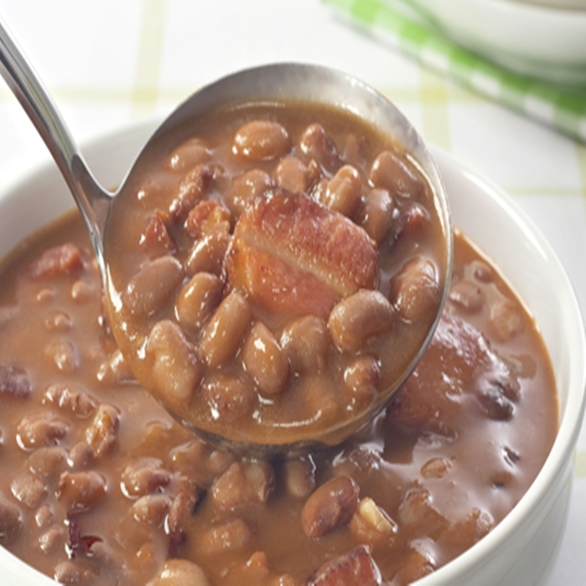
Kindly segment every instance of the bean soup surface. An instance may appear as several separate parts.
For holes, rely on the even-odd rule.
[[[113,338],[105,315],[98,268],[80,218],[74,213],[21,245],[0,269],[0,544],[28,563],[64,585],[151,584],[306,586],[407,584],[436,570],[481,539],[514,507],[534,479],[549,452],[557,429],[556,393],[549,359],[534,322],[494,267],[459,233],[455,239],[455,268],[447,305],[433,340],[416,369],[384,412],[367,428],[339,446],[287,460],[240,458],[211,446],[187,432],[135,380]]]
[[[430,183],[411,155],[351,113],[317,104],[296,102],[252,102],[220,108],[161,138],[131,177],[123,194],[114,201],[106,236],[106,259],[109,266],[112,326],[116,340],[141,384],[177,416],[212,434],[246,444],[287,445],[306,440],[320,440],[331,446],[361,426],[373,408],[380,407],[410,371],[440,312],[448,264],[447,237]]]

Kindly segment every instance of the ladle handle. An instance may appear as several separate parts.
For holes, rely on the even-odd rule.
[[[109,204],[110,195],[94,179],[67,127],[46,89],[22,53],[0,18],[0,72],[10,88],[21,104],[47,146],[70,189],[88,227],[92,241],[100,262],[103,263],[102,246],[103,235]]]

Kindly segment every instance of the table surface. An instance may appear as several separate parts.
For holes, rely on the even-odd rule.
[[[200,86],[233,71],[253,65],[277,61],[315,62],[345,70],[359,77],[391,98],[413,123],[426,140],[446,150],[510,193],[534,220],[555,248],[573,283],[582,309],[586,312],[586,146],[470,92],[425,69],[413,61],[340,22],[320,0],[217,0],[207,3],[179,0],[106,0],[82,2],[71,0],[3,0],[0,12],[50,90],[72,132],[80,142],[145,119],[164,115]],[[0,192],[49,154],[6,85],[0,82]],[[586,583],[586,558],[583,552],[583,533],[586,528],[586,426],[582,428],[576,460],[576,475],[567,528],[549,584],[572,586]]]

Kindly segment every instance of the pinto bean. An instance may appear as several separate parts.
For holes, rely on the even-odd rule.
[[[243,340],[243,336],[250,326],[252,313],[248,302],[238,291],[232,291],[222,302],[204,329],[201,345],[201,349],[204,360],[210,368],[216,368],[230,359],[235,355]]]
[[[259,169],[251,169],[234,179],[227,191],[226,196],[226,202],[232,213],[239,216],[249,204],[272,188],[274,184],[273,181],[268,173]]]
[[[328,170],[335,169],[339,164],[340,159],[335,145],[321,124],[316,123],[308,126],[302,134],[300,141],[300,146],[301,150],[308,158],[316,161]]]
[[[162,461],[156,458],[142,458],[140,459],[131,461],[126,467],[122,473],[121,480],[121,487],[124,493],[130,497],[142,496],[153,493],[170,484],[172,476],[171,472],[164,467]]]
[[[386,189],[378,188],[374,188],[364,199],[363,205],[358,216],[358,222],[375,242],[380,243],[389,232],[393,224],[394,213],[396,208],[394,200]]]
[[[247,372],[256,383],[261,394],[267,396],[278,394],[283,391],[288,375],[288,362],[282,350],[271,331],[261,322],[257,322],[250,331],[244,342],[242,349],[242,361]]]
[[[0,363],[0,397],[13,397],[21,399],[25,399],[30,395],[32,388],[27,374],[25,370],[18,366],[11,364]]]
[[[134,313],[144,316],[151,315],[160,307],[176,288],[182,280],[184,271],[180,263],[172,256],[163,256],[149,262],[131,279],[123,296],[124,304]]]
[[[171,559],[166,561],[157,576],[150,581],[147,586],[209,586],[210,583],[203,570],[197,565],[187,560],[181,559]]]
[[[167,495],[159,494],[148,494],[137,499],[132,506],[132,512],[133,516],[137,521],[154,526],[160,526],[163,522],[171,506],[171,500]]]
[[[225,256],[230,241],[229,226],[227,222],[220,222],[212,226],[193,246],[186,261],[186,268],[189,275],[192,276],[201,272],[206,272],[221,275]]]
[[[5,499],[1,494],[0,497],[0,545],[11,545],[17,541],[22,531],[23,524],[19,507]]]
[[[116,407],[106,404],[101,404],[98,408],[94,417],[90,424],[86,430],[85,437],[87,443],[96,457],[102,456],[108,453],[116,441],[118,433],[120,413]]]
[[[56,339],[49,343],[45,349],[45,354],[55,365],[60,372],[68,374],[73,374],[78,369],[79,363],[79,357],[76,349],[70,341],[65,339]]]
[[[105,477],[93,470],[70,473],[66,471],[61,474],[57,488],[56,495],[60,503],[69,511],[76,511],[80,512],[90,510],[107,495],[107,485]]]
[[[61,332],[65,332],[71,329],[72,324],[72,320],[70,316],[65,311],[56,310],[49,313],[45,319],[45,327],[50,331]]]
[[[39,548],[44,554],[49,555],[66,546],[66,533],[62,526],[53,526],[39,536],[38,543]]]
[[[107,385],[137,383],[134,375],[126,359],[120,350],[117,349],[100,365],[95,377],[101,382]]]
[[[439,285],[437,272],[434,264],[429,259],[418,257],[407,263],[393,279],[391,283],[390,300],[401,318],[411,323],[429,318],[432,311],[434,316],[441,293]]]
[[[147,353],[153,357],[153,381],[162,396],[171,404],[182,406],[189,401],[200,382],[202,374],[202,367],[194,349],[185,337],[177,324],[168,320],[164,320],[157,323],[152,329],[146,347]]]
[[[223,282],[219,277],[210,273],[200,272],[193,276],[189,282],[182,289],[177,299],[176,306],[176,311],[178,319],[183,328],[193,331],[198,331],[210,317],[218,306],[222,298],[223,288]]]
[[[57,564],[55,567],[53,576],[55,581],[61,584],[69,586],[70,585],[74,585],[83,584],[91,575],[91,571],[87,568],[81,566],[71,561],[67,560]]]
[[[268,462],[258,461],[234,462],[214,483],[210,492],[211,497],[216,507],[223,511],[230,511],[253,504],[262,504],[266,502],[274,487],[275,481],[274,470]]]
[[[239,518],[235,518],[212,527],[202,533],[200,537],[198,550],[205,556],[212,556],[222,553],[242,550],[248,544],[252,537],[252,532],[245,521]]]
[[[167,214],[157,209],[150,216],[145,229],[140,238],[139,245],[143,250],[149,254],[150,258],[154,258],[170,254],[176,248],[167,226],[168,220]]]
[[[369,290],[363,289],[339,302],[332,310],[328,320],[328,328],[333,341],[341,351],[355,351],[361,348],[369,337],[388,331],[392,328],[394,317],[394,312],[388,300],[377,290]]]
[[[315,477],[315,465],[310,458],[301,458],[297,459],[288,459],[283,464],[282,473],[285,483],[286,489],[288,494],[296,498],[306,498],[314,491],[316,482]]]
[[[27,449],[36,448],[45,445],[52,445],[56,444],[65,437],[69,429],[69,424],[65,421],[56,417],[52,413],[43,411],[24,416],[19,423],[17,427],[17,441],[23,448]]]
[[[230,219],[230,213],[225,207],[214,200],[206,199],[198,203],[189,213],[187,218],[185,227],[190,236],[197,239],[210,232],[216,224],[223,223],[229,227]]]
[[[449,296],[449,300],[459,308],[469,313],[478,313],[483,306],[485,299],[484,293],[480,287],[471,281],[465,280],[456,282],[450,287]]]
[[[65,412],[76,416],[80,418],[85,418],[89,416],[95,408],[95,401],[88,395],[79,389],[66,385],[54,383],[48,386],[43,397],[43,404],[53,404]]]
[[[41,447],[32,452],[27,461],[27,466],[32,473],[40,478],[49,479],[58,473],[60,467],[65,464],[67,457],[67,452],[61,447],[53,446]]]
[[[165,163],[165,167],[174,172],[185,172],[192,168],[198,164],[207,162],[210,158],[210,153],[204,141],[199,136],[188,140],[173,149]]]
[[[254,120],[245,124],[236,132],[233,142],[233,152],[238,156],[248,160],[257,161],[273,160],[284,155],[290,150],[291,146],[289,136],[285,128],[277,122],[266,120]]]
[[[166,522],[170,539],[170,548],[172,552],[185,541],[187,534],[189,530],[188,525],[190,520],[196,509],[196,508],[202,497],[202,491],[196,486],[188,481],[182,484],[172,502]]]
[[[284,329],[280,338],[280,344],[286,354],[292,369],[298,373],[320,372],[326,367],[329,344],[329,338],[326,320],[317,316],[307,315],[290,322]]]
[[[38,507],[47,495],[47,487],[43,481],[30,471],[23,471],[13,477],[10,486],[11,491],[14,497],[22,504],[31,509]]]
[[[301,514],[301,521],[305,534],[312,539],[318,539],[349,523],[357,508],[360,489],[353,479],[347,476],[339,476],[330,480],[316,489],[306,501]]]
[[[362,183],[360,175],[356,169],[350,165],[343,165],[329,181],[324,196],[323,203],[331,209],[340,213],[347,217],[351,218],[357,210],[361,202]]]
[[[281,159],[273,174],[277,186],[294,193],[306,193],[309,185],[309,174],[306,165],[297,157],[292,156]]]
[[[351,361],[344,372],[344,381],[347,389],[354,398],[363,401],[372,399],[377,392],[380,380],[380,365],[377,359],[369,355],[361,355]]]
[[[410,528],[417,528],[418,531],[424,532],[433,538],[437,538],[445,529],[448,525],[447,519],[433,506],[430,493],[426,488],[417,487],[407,491],[399,506],[398,511],[398,522]]]
[[[375,502],[371,497],[365,497],[359,503],[356,512],[353,517],[350,524],[351,531],[359,542],[373,546],[389,543],[395,530],[395,525],[389,517]]]
[[[515,337],[523,328],[523,324],[522,317],[520,312],[510,300],[503,300],[492,305],[490,312],[490,321],[489,326],[500,341],[505,342],[509,341]]]
[[[424,185],[422,180],[417,174],[414,168],[406,162],[405,158],[394,152],[386,150],[379,154],[373,163],[370,172],[370,180],[375,187],[381,187],[388,190],[391,195],[399,194],[404,197],[409,197],[417,199],[424,190]]]

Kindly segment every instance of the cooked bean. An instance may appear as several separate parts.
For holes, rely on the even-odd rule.
[[[377,359],[368,355],[362,355],[352,360],[348,365],[344,373],[344,380],[346,387],[352,396],[361,403],[375,397],[380,381],[380,365]]]
[[[70,585],[76,585],[81,584],[91,576],[91,571],[87,568],[82,567],[71,561],[63,561],[56,565],[55,567],[53,576],[55,581],[61,584],[69,586]]]
[[[239,216],[249,204],[273,187],[273,182],[269,174],[262,170],[258,169],[252,169],[235,178],[228,189],[226,196],[226,202],[233,214]]]
[[[326,321],[322,318],[312,315],[307,315],[290,322],[284,329],[281,335],[280,342],[293,370],[298,373],[320,372],[326,367],[329,344],[329,338]]]
[[[491,329],[501,342],[505,342],[509,341],[522,331],[523,326],[522,317],[520,312],[510,300],[503,300],[492,305],[490,311],[490,325]]]
[[[356,169],[350,165],[344,165],[335,174],[328,183],[324,198],[322,202],[330,208],[350,218],[355,214],[361,202],[362,185],[360,175]]]
[[[70,329],[72,325],[72,321],[70,316],[65,312],[58,310],[49,313],[45,319],[45,326],[49,331],[64,332]]]
[[[384,151],[377,156],[373,163],[370,172],[370,179],[375,187],[381,187],[388,190],[393,195],[398,194],[402,196],[417,198],[424,190],[423,180],[419,178],[414,168],[406,162],[405,158],[397,153],[390,151]]]
[[[437,458],[432,458],[424,463],[424,464],[421,468],[421,473],[424,478],[443,478],[449,470],[452,464],[449,458],[443,457],[435,457]]]
[[[273,467],[267,462],[261,461],[252,461],[248,462],[235,462],[215,481],[210,491],[210,495],[216,507],[223,511],[230,511],[253,504],[262,504],[266,502],[274,487],[275,480]]]
[[[149,262],[140,269],[129,282],[126,290],[122,295],[124,304],[134,313],[143,316],[151,315],[160,308],[181,282],[184,273],[183,268],[177,259],[172,256],[163,256]]]
[[[394,202],[387,189],[375,188],[365,197],[358,219],[360,224],[375,242],[380,243],[389,232],[393,224],[394,214],[396,207]]]
[[[51,506],[47,503],[43,503],[37,510],[35,513],[35,522],[38,528],[42,529],[54,525],[55,519],[55,514],[54,514]]]
[[[101,404],[98,408],[93,419],[86,430],[85,439],[87,443],[96,457],[101,457],[109,452],[116,441],[118,433],[120,413],[118,409],[112,405],[105,404]]]
[[[214,526],[203,532],[198,542],[199,544],[198,550],[205,556],[212,556],[228,552],[238,551],[243,549],[248,544],[252,537],[252,533],[246,522],[239,518],[235,518]]]
[[[47,445],[57,444],[60,440],[64,438],[69,429],[69,424],[65,421],[58,418],[49,412],[43,411],[24,416],[19,423],[17,429],[17,442],[25,449],[29,449]]]
[[[455,283],[450,287],[449,296],[449,300],[461,309],[471,313],[477,313],[483,306],[485,299],[484,293],[480,287],[474,283],[468,280],[462,280]]]
[[[370,496],[360,500],[359,504],[350,524],[350,528],[359,543],[367,544],[374,546],[390,542],[392,536],[396,529],[394,523],[382,509],[378,507],[374,500]]]
[[[159,494],[147,494],[137,499],[132,506],[132,513],[134,518],[138,521],[149,525],[160,526],[163,522],[171,506],[171,500],[167,495]]]
[[[436,268],[430,260],[422,257],[417,257],[406,264],[392,280],[390,298],[394,307],[402,319],[412,323],[431,318],[430,312],[435,312],[438,300],[441,293]]]
[[[329,331],[336,346],[343,351],[355,351],[361,348],[369,337],[391,330],[394,319],[394,312],[388,300],[377,290],[367,290],[363,289],[339,302],[332,310],[328,322]]]
[[[349,523],[356,510],[358,504],[359,488],[355,481],[347,476],[339,476],[330,480],[316,489],[306,501],[301,514],[301,521],[305,534],[312,539],[318,539]]]
[[[38,507],[47,495],[47,488],[44,482],[30,471],[23,471],[12,478],[10,488],[13,495],[17,500],[27,507],[31,509]]]
[[[197,164],[206,162],[210,159],[210,154],[204,141],[200,138],[196,137],[188,140],[179,145],[172,151],[165,163],[167,168],[175,172],[185,172],[192,168]]]
[[[86,303],[91,300],[97,288],[86,280],[82,279],[77,279],[71,286],[70,292],[70,296],[73,301],[78,304]]]
[[[75,444],[70,450],[67,459],[69,466],[74,470],[82,470],[87,468],[91,462],[95,459],[95,455],[92,449],[84,440]]]
[[[5,546],[10,545],[16,542],[21,533],[23,526],[20,509],[14,504],[5,499],[1,494],[0,497],[0,544]]]
[[[463,518],[451,524],[442,535],[439,541],[446,546],[450,550],[452,555],[456,556],[472,546],[487,534],[488,534],[495,524],[494,520],[490,513],[475,508]]]
[[[288,365],[287,360],[281,348],[269,328],[261,322],[257,322],[250,331],[244,342],[241,353],[244,366],[247,372],[256,383],[261,394],[267,396],[278,394],[283,390],[288,376]]]
[[[186,339],[178,325],[168,320],[157,322],[152,329],[146,347],[147,353],[151,355],[153,360],[153,381],[168,403],[182,406],[189,401],[201,379],[202,373],[201,364],[194,349]]]
[[[45,554],[48,555],[53,553],[60,549],[64,549],[66,545],[66,537],[65,530],[59,526],[53,526],[45,532],[41,534],[38,540],[39,549]]]
[[[418,527],[420,531],[424,531],[433,538],[437,538],[445,529],[448,525],[448,520],[442,515],[438,511],[433,505],[431,496],[429,492],[426,488],[417,487],[410,490],[406,493],[398,509],[398,519],[400,524],[411,527]]]
[[[212,226],[207,233],[202,236],[194,245],[189,254],[186,264],[187,273],[191,276],[201,272],[206,272],[218,275],[222,273],[224,258],[230,241],[229,226],[225,221]]]
[[[105,477],[101,474],[93,470],[78,472],[63,472],[60,477],[56,493],[59,502],[69,511],[85,511],[90,509],[105,497],[107,492],[107,485]]]
[[[180,487],[172,502],[166,522],[170,543],[171,554],[183,543],[189,530],[188,525],[191,518],[194,513],[199,502],[202,497],[202,492],[196,485],[192,485],[189,481],[185,481]]]
[[[179,185],[177,194],[170,206],[169,210],[172,216],[180,221],[184,221],[189,212],[204,195],[206,195],[214,180],[215,171],[212,167],[204,163],[200,163],[191,169],[184,177]]]
[[[297,157],[292,156],[281,159],[274,172],[275,181],[277,186],[283,189],[296,193],[306,193],[309,185],[309,174],[306,165]]]
[[[382,583],[380,572],[369,550],[366,546],[360,545],[346,553],[338,556],[328,561],[320,567],[316,573],[308,582],[308,586],[334,586],[338,585],[351,586],[380,586]]]
[[[202,355],[209,368],[216,368],[230,359],[235,355],[243,340],[244,335],[250,326],[251,316],[251,309],[247,300],[237,291],[232,291],[222,302],[204,329],[201,345]]]
[[[148,586],[209,586],[209,582],[203,570],[197,565],[187,560],[181,559],[171,559],[166,561],[157,576],[148,583]]]
[[[297,459],[288,459],[283,464],[282,472],[288,494],[298,499],[306,498],[312,493],[315,488],[316,483],[315,476],[315,465],[310,458],[299,458]]]
[[[54,383],[48,386],[43,397],[43,404],[52,404],[64,411],[81,418],[86,418],[92,413],[95,408],[95,401],[88,395],[79,389],[66,385]]]
[[[399,584],[410,584],[432,573],[437,567],[438,563],[431,551],[427,551],[422,547],[417,548],[409,548],[404,564],[397,573],[396,578]]]
[[[153,493],[166,486],[170,483],[172,477],[171,472],[164,467],[162,461],[156,458],[141,458],[128,464],[122,473],[121,480],[121,487],[124,493],[130,497],[142,496]]]
[[[54,446],[48,447],[40,447],[30,454],[27,460],[27,466],[32,473],[40,478],[49,479],[58,473],[60,468],[66,463],[67,455],[66,451],[62,447]]]
[[[339,156],[336,147],[324,128],[321,124],[314,123],[308,126],[302,134],[300,141],[300,146],[301,150],[309,159],[313,159],[328,170],[335,168],[339,163]]]
[[[24,399],[30,395],[32,389],[29,379],[25,370],[15,365],[0,363],[0,396],[9,396]]]
[[[218,306],[222,298],[223,290],[223,282],[219,277],[210,273],[200,272],[193,276],[189,282],[185,285],[179,294],[176,303],[176,313],[181,326],[194,332],[200,330]]]
[[[73,374],[77,369],[79,365],[79,357],[76,349],[69,340],[61,339],[56,339],[49,343],[45,349],[45,354],[55,365],[60,372],[68,374]]]
[[[284,155],[288,152],[291,146],[289,136],[285,128],[279,123],[267,120],[259,119],[244,124],[235,134],[233,144],[233,152],[240,157],[254,161],[262,161],[275,159]]]

